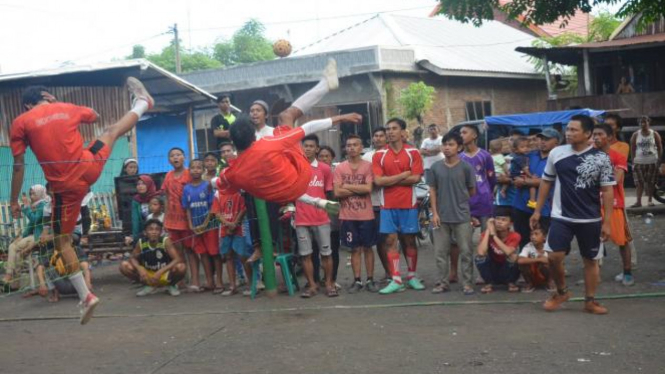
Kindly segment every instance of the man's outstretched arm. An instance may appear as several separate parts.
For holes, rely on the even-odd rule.
[[[21,218],[21,209],[18,203],[18,198],[23,185],[25,167],[24,166],[24,154],[14,156],[14,161],[12,177],[11,188],[11,194],[10,201],[12,214],[15,219]]]

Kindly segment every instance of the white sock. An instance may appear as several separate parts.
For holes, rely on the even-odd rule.
[[[291,106],[298,108],[304,113],[308,112],[311,108],[319,102],[329,91],[328,84],[326,79],[322,79],[311,89],[297,99]]]
[[[90,292],[85,282],[82,271],[79,271],[74,274],[69,276],[70,281],[76,290],[80,300],[85,301]]]
[[[141,118],[145,112],[149,109],[149,105],[147,101],[142,99],[137,99],[134,104],[130,112],[136,113],[138,117]]]

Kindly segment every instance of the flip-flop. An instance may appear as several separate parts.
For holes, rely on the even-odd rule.
[[[220,294],[224,292],[226,290],[222,287],[216,287],[218,288],[213,288],[215,289],[211,292],[214,294]]]
[[[640,204],[636,203],[632,205],[628,208],[640,208],[643,206]]]
[[[518,286],[514,285],[509,285],[508,288],[508,292],[515,293],[515,292],[519,292],[520,290],[520,288]]]
[[[470,296],[475,294],[475,290],[472,288],[464,288],[463,290],[463,294],[466,296]]]
[[[238,292],[237,288],[234,287],[227,290],[224,290],[221,294],[221,296],[231,296],[237,294]]]
[[[300,294],[301,298],[310,298],[316,295],[317,293],[318,292],[310,289],[306,289]]]
[[[193,285],[190,285],[186,287],[188,292],[198,293],[203,292],[203,289],[201,287]]]
[[[655,203],[651,202],[650,202],[646,205],[649,207],[654,207],[655,205]]]
[[[487,285],[481,288],[481,293],[485,294],[489,294],[493,292],[493,286],[489,285]]]
[[[326,294],[327,297],[338,297],[339,295],[339,294],[336,288],[334,286],[333,288],[327,289]]]

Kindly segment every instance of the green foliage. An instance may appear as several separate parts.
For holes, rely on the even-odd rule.
[[[145,58],[145,47],[141,45],[134,45],[132,50],[132,54],[126,58],[132,59],[141,58]]]
[[[182,73],[200,70],[223,67],[221,63],[213,58],[207,50],[189,51],[181,47],[180,56],[181,54],[181,63]],[[145,55],[143,46],[134,46],[133,53],[129,58],[135,58],[144,57],[151,62],[171,72],[175,72],[175,46],[173,40],[170,45],[166,47],[159,53]],[[142,57],[137,52],[144,52]]]
[[[275,58],[272,47],[272,43],[265,36],[265,28],[262,23],[253,19],[245,23],[242,28],[235,32],[231,40],[221,42],[216,44],[213,48],[213,55],[215,59],[225,66],[229,66],[260,61],[269,60]]]
[[[521,15],[523,24],[531,24],[540,25],[554,22],[562,16],[565,21],[575,15],[577,9],[589,14],[594,6],[618,4],[621,0],[550,0],[514,0],[503,5],[497,0],[439,0],[441,5],[439,13],[448,17],[465,23],[470,22],[479,27],[486,20],[494,20],[494,9],[498,9],[508,14],[509,18],[518,19]],[[615,16],[619,18],[624,18],[636,14],[642,14],[638,25],[642,26],[658,20],[665,15],[665,5],[662,0],[626,0]]]
[[[411,83],[406,89],[401,90],[400,94],[399,103],[402,108],[403,116],[407,119],[416,119],[421,126],[422,124],[422,117],[426,112],[430,110],[434,100],[435,95],[435,91],[434,87],[426,85],[423,81],[415,83]]]
[[[622,22],[622,20],[615,17],[612,13],[607,10],[602,10],[596,15],[594,17],[589,27],[589,32],[588,41],[604,41],[608,40],[614,31],[619,27]]]

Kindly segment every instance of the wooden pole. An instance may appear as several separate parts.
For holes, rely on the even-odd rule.
[[[193,112],[193,107],[190,105],[188,109],[186,123],[187,121],[188,135],[188,139],[190,151],[190,158],[192,159],[195,157],[196,151],[194,148],[194,137]]]

